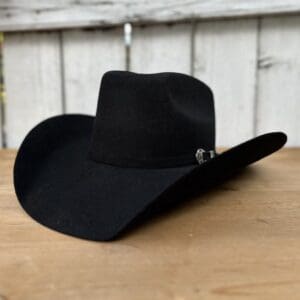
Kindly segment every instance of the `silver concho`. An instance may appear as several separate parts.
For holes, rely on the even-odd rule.
[[[203,149],[199,148],[196,152],[195,156],[198,163],[201,164],[205,162],[214,157],[215,157],[215,151],[213,150],[206,151]]]

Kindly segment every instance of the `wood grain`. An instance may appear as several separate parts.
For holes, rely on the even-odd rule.
[[[188,1],[168,0],[163,1],[157,0],[140,0],[136,1],[128,0],[117,1],[117,0],[102,1],[86,0],[82,1],[66,0],[43,1],[31,0],[10,0],[0,4],[0,31],[10,31],[52,29],[87,27],[104,27],[123,24],[126,22],[137,23],[150,23],[175,22],[193,19],[201,19],[234,17],[257,16],[273,14],[279,14],[296,13],[300,11],[300,4],[298,0],[253,0],[249,1],[245,0],[241,1],[237,0],[203,0],[199,1],[195,0]]]
[[[13,191],[12,178],[12,168],[15,155],[14,151],[0,151],[0,294],[3,299],[29,300],[42,299],[46,300],[55,299],[147,299],[262,299],[266,300],[287,299],[297,299],[300,292],[300,184],[300,149],[285,149],[257,163],[236,178],[170,212],[143,225],[114,242],[106,243],[91,242],[77,239],[50,230],[36,223],[22,210]]]
[[[62,87],[59,34],[55,33],[17,33],[15,34],[6,34],[4,40],[4,73],[6,96],[6,108],[5,106],[6,119],[7,147],[18,147],[25,136],[31,128],[44,119],[62,112]]]
[[[254,113],[256,76],[257,56],[257,19],[250,19],[248,20],[232,20],[208,22],[198,22],[195,35],[195,46],[194,75],[208,84],[213,90],[215,99],[216,121],[216,145],[223,146],[235,145],[254,136]]]
[[[288,135],[288,146],[296,146],[300,145],[300,60],[299,54],[300,44],[300,17],[279,17],[277,18],[269,18],[263,19],[261,26],[259,59],[258,82],[257,121],[257,134],[276,130],[280,130],[285,131]]]

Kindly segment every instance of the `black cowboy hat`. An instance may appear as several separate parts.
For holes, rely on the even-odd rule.
[[[282,147],[286,141],[286,135],[278,131],[259,136],[219,154],[215,154],[215,120],[213,94],[209,87],[202,82],[187,75],[176,73],[138,74],[122,71],[110,71],[103,76],[100,91],[96,117],[84,115],[63,115],[47,119],[32,129],[23,142],[17,155],[14,168],[14,183],[17,196],[25,211],[38,222],[58,231],[82,238],[94,240],[109,240],[114,238],[134,221],[154,206],[158,207],[172,204],[173,197],[183,199],[189,190],[200,190],[207,186],[213,186],[219,181],[238,170],[268,155]]]

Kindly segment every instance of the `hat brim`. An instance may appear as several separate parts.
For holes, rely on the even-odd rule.
[[[268,133],[252,139],[220,154],[211,160],[200,165],[196,164],[182,167],[157,169],[125,168],[113,166],[92,161],[88,159],[88,153],[94,117],[83,115],[64,115],[48,119],[35,127],[26,137],[19,149],[14,168],[14,184],[16,193],[22,207],[33,219],[46,226],[60,232],[81,238],[101,241],[113,239],[135,220],[153,207],[162,207],[168,205],[177,198],[182,199],[191,191],[201,190],[218,182],[241,168],[262,158],[281,148],[286,141],[286,135],[280,132]]]

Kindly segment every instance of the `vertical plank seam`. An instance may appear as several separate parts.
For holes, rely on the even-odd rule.
[[[190,75],[193,76],[194,76],[195,70],[195,41],[196,29],[197,23],[195,19],[192,19],[191,22],[190,42]]]
[[[133,26],[129,23],[125,23],[123,27],[123,41],[125,49],[125,69],[126,71],[130,71],[131,69],[131,52],[132,42],[133,34],[132,36]]]
[[[1,123],[0,125],[1,133],[0,131],[1,137],[0,149],[1,148],[6,148],[5,137],[5,115],[4,98],[3,100],[1,95],[0,104],[0,119]]]
[[[5,122],[6,118],[5,113],[5,100],[6,99],[1,99],[0,111],[1,117],[0,116],[1,120],[1,139],[0,148],[7,148],[6,135],[6,129],[5,131],[6,126]],[[3,84],[3,91],[4,89],[4,82]],[[4,94],[3,97],[4,98]]]
[[[61,92],[61,109],[63,114],[67,113],[66,112],[66,86],[65,82],[66,78],[65,73],[65,66],[64,47],[64,38],[63,31],[59,31],[59,60],[60,68],[59,66],[60,72]]]
[[[261,17],[257,17],[257,25],[256,32],[257,30],[256,39],[256,51],[255,76],[254,95],[253,116],[253,136],[256,136],[258,132],[258,121],[259,97],[260,79],[259,64],[261,53],[261,25],[262,21]]]
[[[1,121],[0,128],[0,133],[1,137],[0,139],[1,143],[0,144],[0,148],[6,148],[6,141],[5,122],[6,118],[5,113],[5,90],[4,85],[5,81],[4,76],[4,54],[3,56],[4,50],[4,33],[0,33],[0,40],[1,38],[0,45],[0,94],[0,123]]]

